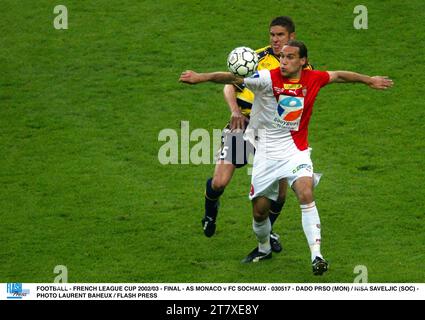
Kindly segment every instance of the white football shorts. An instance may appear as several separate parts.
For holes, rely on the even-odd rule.
[[[316,186],[320,179],[321,174],[313,174],[313,165],[310,156],[310,150],[306,150],[298,153],[289,159],[283,160],[276,160],[266,158],[257,153],[254,158],[251,183],[251,188],[249,196],[250,200],[260,196],[266,197],[272,200],[277,200],[279,191],[279,180],[286,178],[290,187],[299,177],[314,177],[314,183]]]

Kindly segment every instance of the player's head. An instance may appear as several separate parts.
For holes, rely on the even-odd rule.
[[[295,40],[290,40],[282,49],[280,53],[280,64],[281,72],[284,77],[290,78],[294,78],[299,77],[299,74],[308,61],[308,53],[306,45],[303,42]]]
[[[270,43],[271,46],[275,55],[279,55],[283,46],[291,39],[295,39],[295,25],[293,21],[290,17],[286,16],[281,16],[274,18],[271,22],[269,27]]]

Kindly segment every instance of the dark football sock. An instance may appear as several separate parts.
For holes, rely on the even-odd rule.
[[[215,221],[216,218],[218,213],[218,203],[219,197],[223,194],[224,190],[218,191],[213,190],[212,185],[212,178],[208,178],[206,185],[205,198],[205,215]]]
[[[272,200],[269,212],[269,217],[272,227],[273,225],[280,214],[285,201],[284,201],[281,203],[277,202]]]

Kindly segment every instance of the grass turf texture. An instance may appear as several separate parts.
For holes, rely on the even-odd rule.
[[[69,30],[54,30],[53,25],[55,1],[25,1],[1,0],[0,8],[0,282],[53,282],[55,265],[67,265],[71,282],[353,282],[355,265],[366,265],[370,282],[425,282],[425,193],[424,189],[425,113],[422,99],[425,72],[421,54],[425,38],[424,21],[425,5],[424,1],[364,1],[369,13],[369,30],[355,30],[353,9],[359,1],[306,1],[302,3],[263,1],[260,5],[239,1],[66,1],[69,17]],[[223,197],[216,235],[209,240],[203,236],[200,223],[203,212],[203,192],[206,178],[212,175],[214,165],[161,165],[156,157],[162,144],[157,136],[163,128],[180,129],[180,120],[190,121],[190,128],[221,128],[229,118],[220,85],[206,84],[190,88],[177,82],[180,72],[186,69],[207,71],[224,70],[227,54],[235,47],[243,45],[258,48],[268,44],[268,24],[274,16],[291,15],[297,24],[297,37],[308,45],[311,61],[317,70],[350,70],[373,75],[390,75],[396,86],[388,92],[373,91],[362,85],[333,85],[323,89],[317,100],[310,128],[310,142],[316,171],[325,175],[315,194],[322,222],[323,252],[330,263],[330,271],[323,277],[314,277],[311,272],[308,247],[301,226],[300,208],[290,192],[282,215],[275,225],[275,231],[281,234],[284,250],[265,263],[244,266],[239,261],[256,245],[251,228],[251,208],[247,196],[250,178],[245,168],[238,170]]]

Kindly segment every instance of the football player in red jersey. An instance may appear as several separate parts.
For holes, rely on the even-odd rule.
[[[271,226],[269,217],[270,202],[277,199],[279,191],[279,182],[283,180],[294,190],[300,205],[302,216],[302,225],[310,248],[313,274],[322,275],[328,268],[328,263],[323,257],[320,250],[321,243],[320,220],[313,194],[313,167],[308,146],[308,126],[316,97],[321,88],[330,83],[363,83],[374,89],[383,90],[392,87],[394,81],[384,76],[370,76],[348,71],[325,71],[303,70],[303,66],[308,62],[307,48],[301,41],[291,40],[280,51],[280,67],[272,70],[262,70],[248,78],[240,78],[228,72],[200,73],[185,70],[180,77],[180,82],[195,84],[207,81],[221,83],[243,84],[255,93],[255,98],[251,113],[251,118],[245,135],[256,148],[252,174],[250,198],[253,205],[253,229],[259,244],[243,261],[245,263],[256,262],[271,258],[270,234]]]

